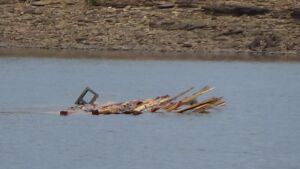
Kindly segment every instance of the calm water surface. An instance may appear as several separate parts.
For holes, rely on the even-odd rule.
[[[155,168],[170,169],[194,169],[198,168],[217,169],[254,169],[258,168],[271,169],[300,169],[300,112],[299,107],[300,85],[300,63],[221,62],[195,61],[139,61],[83,59],[15,58],[0,58],[0,168],[7,169],[92,169],[96,168],[111,169],[121,168],[128,169],[151,169]],[[217,88],[211,95],[224,96],[228,104],[222,111],[214,111],[207,115],[145,114],[138,116],[115,115],[117,116],[92,116],[79,114],[61,118],[57,113],[59,109],[71,105],[84,87],[88,85],[100,93],[100,101],[114,100],[119,101],[136,98],[145,98],[165,94],[177,93],[191,86],[201,87],[208,84]]]

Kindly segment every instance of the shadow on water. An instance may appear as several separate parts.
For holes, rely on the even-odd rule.
[[[92,50],[78,50],[74,49],[70,50],[64,50],[42,49],[28,49],[0,48],[0,57],[27,57],[50,58],[48,57],[57,58],[87,58],[96,59],[94,58],[103,59],[113,59],[136,60],[202,60],[225,61],[223,60],[232,61],[250,61],[271,62],[275,62],[279,61],[284,62],[299,62],[300,60],[299,53],[291,52],[263,52],[241,51],[226,50],[218,51],[209,51],[187,52],[161,52],[139,51],[138,50],[132,51],[122,51],[106,50],[102,51]]]

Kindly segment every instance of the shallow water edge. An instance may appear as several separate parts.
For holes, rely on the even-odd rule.
[[[54,49],[45,49],[23,48],[0,48],[0,57],[36,57],[40,58],[44,57],[46,58],[50,57],[59,58],[86,58],[113,59],[136,60],[211,60],[220,61],[224,60],[233,61],[253,61],[284,62],[300,62],[300,54],[295,52],[264,52],[242,51],[229,50],[211,51],[184,52],[156,52],[136,50],[89,50],[67,49],[60,50]]]

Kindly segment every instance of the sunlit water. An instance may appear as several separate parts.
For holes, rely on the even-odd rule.
[[[0,58],[0,169],[87,169],[101,168],[106,169],[151,169],[155,168],[170,169],[194,169],[198,168],[215,169],[254,169],[258,168],[271,169],[300,169],[300,112],[299,108],[300,100],[300,63],[221,62],[195,61],[146,61],[79,59]],[[207,115],[145,114],[138,116],[119,115],[103,116],[94,116],[79,114],[66,117],[60,117],[57,111],[72,104],[85,86],[89,86],[100,93],[100,101],[119,101],[137,98],[146,98],[166,94],[175,94],[191,86],[200,87],[209,84],[217,89],[210,95],[223,96],[227,102],[227,106],[222,110],[213,111]]]

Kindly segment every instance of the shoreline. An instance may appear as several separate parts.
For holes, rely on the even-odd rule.
[[[34,1],[30,4],[9,2],[0,0],[0,34],[0,47],[9,48],[31,48],[72,50],[77,49],[87,50],[120,51],[166,52],[207,53],[242,53],[261,54],[278,53],[282,54],[289,53],[300,53],[300,17],[296,7],[300,4],[290,0],[280,0],[276,3],[252,0],[240,0],[230,1],[221,0],[217,2],[194,0],[190,1],[190,6],[178,5],[179,0],[162,1],[158,4],[148,4],[143,0],[115,0],[111,1],[95,0],[100,3],[96,6],[89,6],[82,0],[56,0]],[[119,6],[122,1],[123,6]]]
[[[300,54],[295,52],[264,52],[242,51],[227,50],[213,51],[203,51],[185,52],[187,51],[179,52],[154,52],[138,50],[110,50],[70,49],[51,49],[29,48],[0,48],[0,57],[27,57],[50,58],[75,58],[96,59],[137,60],[183,60],[189,61],[193,60],[214,61],[234,61],[267,62],[300,62]]]
[[[94,0],[96,5],[88,5],[82,0],[34,0],[30,3],[17,3],[13,1],[0,0],[0,48],[7,48],[6,53],[9,49],[47,51],[47,52],[29,52],[29,56],[35,53],[43,54],[51,51],[59,51],[54,55],[77,55],[67,51],[75,51],[91,57],[107,57],[99,53],[104,53],[114,58],[129,58],[125,55],[135,55],[133,59],[145,58],[156,59],[173,59],[232,60],[273,60],[300,61],[300,8],[300,4],[294,0],[279,0],[275,2],[252,0],[236,0],[232,1],[220,0],[213,2],[206,0],[170,0],[153,2],[144,0],[114,0],[110,1]],[[112,53],[124,53],[117,57]]]

